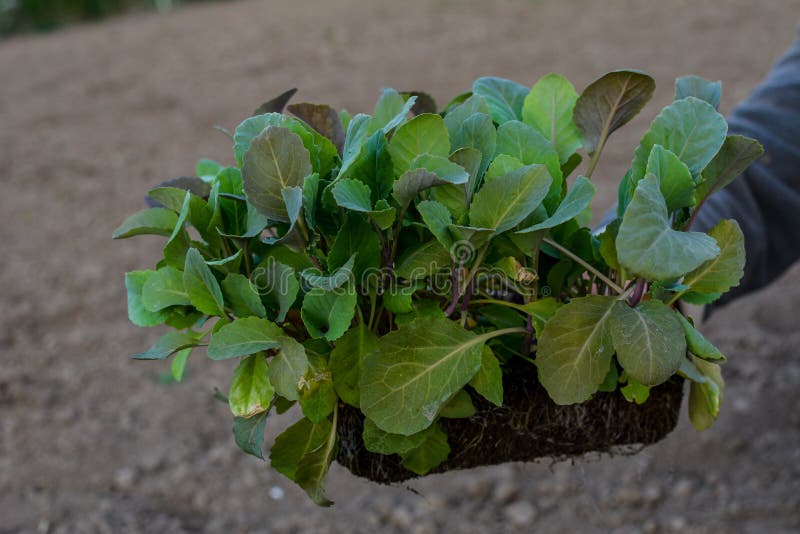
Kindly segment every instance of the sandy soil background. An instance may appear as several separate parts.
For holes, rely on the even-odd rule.
[[[597,173],[599,210],[608,205],[639,137],[660,107],[671,100],[673,78],[691,72],[724,82],[723,112],[748,94],[794,37],[800,1],[523,1],[244,1],[193,6],[165,16],[143,14],[70,29],[46,36],[24,36],[0,42],[0,222],[0,532],[469,532],[791,532],[800,529],[800,335],[794,304],[800,299],[800,268],[794,269],[768,289],[716,314],[704,330],[731,358],[725,370],[729,393],[720,422],[709,431],[697,435],[685,419],[666,441],[630,458],[591,458],[572,464],[507,465],[431,477],[406,487],[375,487],[334,466],[328,492],[338,502],[333,509],[319,509],[266,464],[240,453],[232,442],[228,409],[211,397],[214,386],[225,389],[232,368],[194,356],[183,385],[164,385],[157,379],[167,366],[130,361],[127,356],[151,344],[161,331],[137,329],[127,322],[122,272],[154,264],[160,247],[158,237],[112,243],[110,233],[125,216],[139,208],[145,188],[161,180],[190,172],[199,156],[231,162],[230,142],[211,127],[218,124],[231,129],[260,102],[296,85],[302,100],[323,101],[355,111],[369,111],[381,86],[428,89],[443,103],[481,75],[500,75],[528,83],[553,70],[567,75],[579,90],[605,71],[622,67],[641,67],[654,75],[660,87],[652,104],[637,120],[615,136]],[[286,422],[275,419],[271,436]]]

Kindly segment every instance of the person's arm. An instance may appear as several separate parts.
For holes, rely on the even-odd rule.
[[[740,225],[745,236],[746,260],[745,274],[740,284],[725,295],[711,307],[721,306],[738,297],[767,285],[780,275],[800,257],[800,38],[776,64],[763,82],[747,99],[737,106],[728,118],[729,133],[743,135],[759,140],[763,145],[766,153],[728,187],[710,197],[699,213],[692,229],[706,232],[722,219],[734,218]]]

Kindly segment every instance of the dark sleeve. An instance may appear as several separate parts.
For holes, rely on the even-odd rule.
[[[764,145],[765,154],[726,188],[710,197],[698,215],[693,229],[707,231],[722,219],[734,218],[739,224],[744,234],[747,259],[744,276],[740,284],[715,303],[715,307],[768,284],[782,273],[800,257],[800,40],[798,40],[773,68],[761,85],[731,113],[728,119],[729,133],[743,135],[757,139]]]

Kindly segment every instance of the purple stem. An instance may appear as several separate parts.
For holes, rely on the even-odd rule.
[[[646,286],[646,281],[642,278],[637,278],[635,287],[628,300],[628,302],[631,307],[635,307],[641,300],[645,292]]]

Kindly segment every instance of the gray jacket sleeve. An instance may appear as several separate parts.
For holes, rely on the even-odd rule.
[[[731,113],[728,119],[729,132],[755,138],[763,144],[765,153],[728,187],[713,195],[699,213],[693,229],[707,231],[722,219],[735,219],[740,225],[744,234],[747,259],[744,276],[740,284],[720,299],[714,306],[720,306],[740,296],[769,284],[800,257],[800,38],[776,64],[761,85]]]

